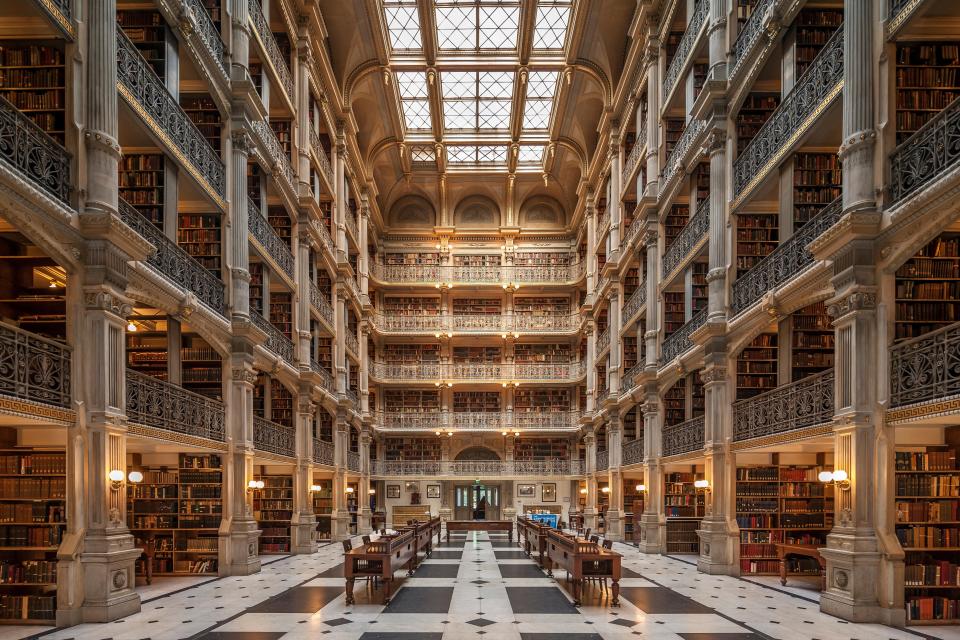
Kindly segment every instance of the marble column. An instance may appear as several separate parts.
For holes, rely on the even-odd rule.
[[[608,300],[608,317],[610,336],[610,342],[608,380],[609,397],[615,399],[619,397],[622,376],[624,372],[621,367],[622,363],[621,316],[623,304],[623,290],[621,285],[615,282],[611,285]]]
[[[622,228],[622,214],[623,206],[621,200],[621,186],[622,154],[621,138],[618,131],[614,130],[611,133],[609,149],[609,192],[607,200],[610,213],[609,249],[607,253],[608,257],[614,252],[619,251],[621,234],[626,231]]]
[[[659,152],[660,126],[660,100],[662,88],[659,78],[659,55],[660,47],[656,34],[657,24],[648,26],[648,42],[644,60],[647,70],[647,129],[646,173],[647,185],[643,192],[645,197],[656,198],[658,193],[658,179],[660,172]],[[656,215],[655,209],[653,215]]]
[[[370,481],[370,447],[372,439],[372,432],[369,427],[364,427],[361,432],[359,438],[360,474],[360,480],[358,486],[358,535],[370,533],[372,529],[372,523],[369,497]]]
[[[349,449],[350,425],[346,411],[342,409],[338,409],[334,426],[335,466],[336,467],[333,479],[333,512],[331,518],[331,540],[336,541],[350,538],[350,516],[346,501],[347,475],[347,453]]]
[[[597,498],[598,484],[595,476],[596,468],[596,437],[592,424],[584,428],[584,440],[586,455],[586,467],[585,471],[587,492],[585,505],[583,514],[584,518],[584,527],[596,531],[597,527]]]
[[[587,291],[588,295],[596,295],[596,287],[599,277],[597,270],[596,247],[596,217],[595,196],[592,192],[588,192],[585,201],[585,214],[584,212],[586,227],[586,267]]]
[[[624,523],[625,513],[624,506],[622,460],[623,435],[621,418],[617,412],[617,407],[611,407],[606,427],[608,460],[607,479],[610,490],[608,510],[606,514],[604,538],[616,541],[623,541],[625,528]]]
[[[312,553],[316,550],[316,517],[314,513],[312,495],[310,488],[313,483],[313,421],[317,406],[309,399],[310,385],[303,384],[298,395],[298,412],[296,418],[296,448],[297,462],[294,471],[294,511],[291,524],[291,552],[295,554]]]
[[[585,408],[588,413],[596,412],[598,405],[598,400],[596,396],[597,387],[596,372],[596,325],[591,317],[586,323],[584,330],[587,339],[586,356],[586,371],[585,375],[586,395],[586,401],[587,405]]]

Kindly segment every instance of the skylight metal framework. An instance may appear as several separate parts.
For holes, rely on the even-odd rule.
[[[546,0],[539,0],[534,29],[533,50],[562,50],[565,44],[569,21],[572,10],[571,2],[558,0],[553,2]]]
[[[443,104],[444,124],[446,129],[499,130],[509,128],[513,91],[514,73],[509,71],[449,71],[441,73],[441,92]]]
[[[448,163],[452,165],[477,165],[506,164],[508,147],[501,145],[448,145],[446,149]]]
[[[400,71],[395,74],[398,91],[400,95],[405,127],[412,130],[429,130],[431,126],[429,95],[425,73],[421,71]]]
[[[409,51],[422,49],[422,43],[420,21],[416,0],[384,0],[384,16],[386,21],[391,48],[395,51]]]
[[[442,51],[509,51],[517,49],[520,14],[520,3],[507,1],[471,0],[435,0],[435,16],[438,48]]]

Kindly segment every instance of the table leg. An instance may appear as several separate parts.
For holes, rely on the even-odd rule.
[[[612,602],[612,606],[619,606],[619,596],[620,588],[618,580],[613,580],[612,585],[612,591],[613,597]]]
[[[446,540],[448,544],[450,540],[450,531],[449,524],[446,533]]]
[[[574,606],[581,606],[582,583],[582,579],[574,578],[573,583]]]
[[[782,586],[786,586],[786,571],[787,573],[786,565],[787,567],[786,561],[786,557],[780,557],[780,581]]]
[[[354,594],[353,596],[355,578],[346,578],[346,604],[351,606],[354,602]]]
[[[384,582],[384,593],[383,604],[385,605],[389,603],[391,595],[392,579],[385,579]]]

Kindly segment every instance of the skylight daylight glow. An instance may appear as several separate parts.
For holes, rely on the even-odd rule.
[[[514,78],[514,73],[510,71],[448,71],[441,74],[441,93],[443,101],[444,125],[446,129],[496,130],[509,128]]]
[[[538,50],[559,50],[564,47],[571,9],[570,3],[560,1],[556,2],[542,1],[538,3],[534,32],[533,49]]]
[[[438,0],[435,5],[435,15],[438,46],[440,50],[454,51],[473,50],[516,50],[520,15],[519,2],[486,2],[479,0]]]
[[[415,0],[384,0],[384,13],[391,45],[394,50],[418,50],[422,48],[418,8]]]

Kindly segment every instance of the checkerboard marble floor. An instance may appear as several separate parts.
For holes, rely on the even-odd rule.
[[[470,531],[441,544],[411,578],[405,578],[388,606],[380,604],[382,594],[357,581],[355,605],[345,606],[340,544],[327,545],[311,556],[291,556],[266,564],[258,575],[220,579],[148,601],[140,613],[112,623],[82,625],[43,634],[48,640],[296,640],[322,637],[334,640],[450,640],[474,637],[485,640],[612,640],[642,637],[669,640],[742,640],[768,638],[788,640],[913,640],[926,637],[960,639],[959,628],[900,630],[878,625],[850,624],[819,612],[817,603],[777,589],[731,577],[703,575],[687,559],[640,554],[634,547],[617,543],[614,548],[625,556],[619,608],[610,606],[610,593],[594,585],[586,589],[582,608],[573,606],[561,572],[553,581],[503,535]]]

